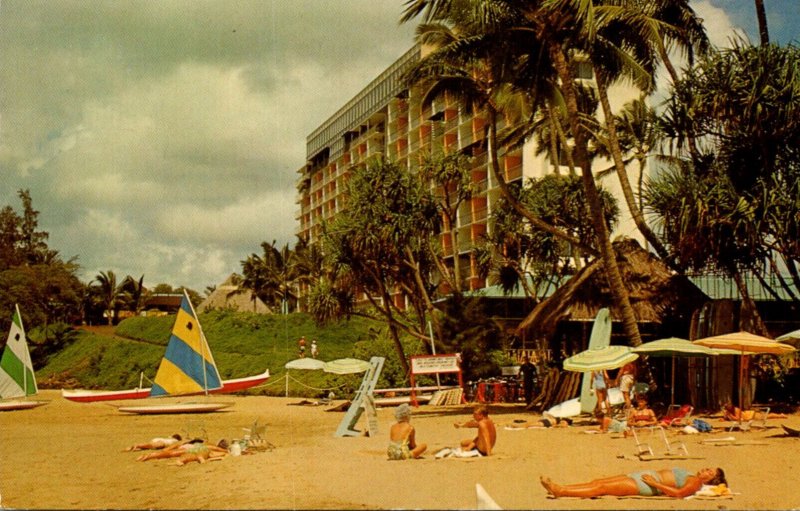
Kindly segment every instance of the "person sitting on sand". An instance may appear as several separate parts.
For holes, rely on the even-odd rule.
[[[646,397],[640,393],[636,398],[636,408],[629,410],[627,417],[627,427],[641,427],[654,426],[658,424],[658,421],[654,412],[648,405]]]
[[[472,439],[466,439],[461,441],[461,447],[462,451],[467,451],[476,450],[483,456],[489,456],[496,442],[496,430],[494,422],[489,417],[489,413],[488,408],[484,405],[479,405],[474,408],[473,415],[473,420],[462,423],[453,423],[456,428],[468,427],[478,429],[478,433],[476,437]]]
[[[410,423],[411,410],[408,404],[405,403],[398,406],[394,412],[397,422],[390,427],[390,443],[387,449],[387,453],[389,460],[402,460],[419,458],[427,448],[427,444],[417,444],[415,437],[415,429]]]
[[[138,444],[128,447],[123,450],[125,452],[143,450],[147,450],[162,449],[174,444],[182,440],[181,435],[177,433],[168,438],[154,438],[147,442]]]
[[[724,420],[735,421],[744,421],[770,419],[783,419],[787,418],[787,414],[774,413],[770,412],[765,415],[764,412],[749,410],[742,411],[740,408],[735,406],[731,403],[727,403],[723,408],[723,416]]]
[[[657,496],[662,495],[672,497],[681,498],[693,495],[705,485],[712,485],[727,484],[723,470],[719,468],[707,468],[699,470],[696,474],[681,468],[648,470],[598,479],[585,483],[566,485],[558,485],[548,478],[541,476],[540,481],[549,494],[555,497],[569,497],[592,498],[603,496]]]

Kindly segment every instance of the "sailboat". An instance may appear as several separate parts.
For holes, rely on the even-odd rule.
[[[268,369],[258,375],[228,380],[221,380],[195,312],[185,291],[165,354],[159,367],[154,387],[139,387],[127,390],[104,390],[62,389],[62,397],[71,401],[84,402],[136,399],[168,395],[179,393],[183,396],[193,395],[230,393],[251,388],[268,380],[270,376]],[[193,382],[179,387],[175,386],[182,382],[178,375],[183,375],[183,379]],[[201,363],[200,354],[205,354]]]
[[[28,409],[46,404],[46,402],[26,399],[18,399],[36,395],[38,391],[35,376],[18,305],[16,305],[8,337],[0,362],[0,411]]]

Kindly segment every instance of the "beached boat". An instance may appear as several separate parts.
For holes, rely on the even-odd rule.
[[[187,294],[185,293],[174,323],[171,336],[157,373],[152,387],[118,391],[70,390],[62,389],[62,395],[67,399],[79,402],[88,402],[178,396],[187,396],[217,394],[247,389],[264,382],[269,378],[268,370],[259,375],[248,377],[222,381],[200,324]],[[215,403],[183,403],[178,406],[174,403],[163,403],[138,406],[121,407],[120,411],[134,413],[197,413],[217,410],[230,405]]]
[[[61,389],[62,397],[71,401],[78,402],[86,402],[109,401],[135,399],[141,399],[150,397],[151,387],[137,387],[137,388],[125,390],[97,390],[75,389]],[[240,378],[227,380],[222,380],[222,387],[207,391],[211,394],[227,394],[248,389],[266,382],[270,377],[269,370],[265,370],[263,373],[256,375]],[[202,390],[195,393],[194,395],[201,395],[206,393]]]
[[[8,337],[0,362],[0,411],[20,410],[33,408],[46,404],[46,402],[27,399],[38,394],[38,388],[28,348],[26,336],[18,306],[16,304]]]

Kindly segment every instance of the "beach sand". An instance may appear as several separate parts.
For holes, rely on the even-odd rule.
[[[455,429],[452,422],[470,419],[471,405],[443,407],[421,406],[412,414],[418,440],[430,446],[423,460],[393,461],[386,460],[387,432],[393,420],[393,408],[378,409],[378,435],[337,438],[333,436],[345,413],[325,411],[331,406],[297,406],[299,398],[212,396],[212,400],[234,403],[227,411],[209,414],[140,416],[123,414],[107,403],[81,404],[63,400],[58,391],[44,390],[40,396],[50,404],[30,410],[0,413],[0,505],[7,508],[122,509],[467,509],[476,507],[476,483],[480,483],[499,505],[507,509],[783,509],[800,507],[800,496],[793,491],[800,468],[800,439],[784,437],[781,423],[800,428],[800,415],[770,422],[773,427],[764,430],[729,433],[720,429],[729,423],[710,418],[714,433],[670,437],[687,445],[690,455],[705,458],[644,462],[637,459],[634,438],[585,433],[591,426],[543,429],[504,429],[518,420],[538,418],[518,405],[491,405],[491,415],[498,426],[498,439],[494,454],[487,458],[435,459],[433,455],[441,447],[455,447],[460,439],[473,435],[475,430]],[[690,470],[720,466],[727,472],[730,488],[737,493],[732,499],[676,500],[656,498],[549,499],[538,481],[543,474],[560,483],[579,482],[601,476],[680,465]],[[206,436],[210,442],[241,437],[255,420],[266,427],[263,437],[276,448],[203,464],[175,465],[173,460],[134,461],[140,453],[122,451],[126,446],[175,433]],[[701,444],[700,440],[733,436],[743,445],[714,446]],[[658,454],[665,447],[658,436],[646,437]],[[367,430],[366,418],[360,418],[358,429]]]

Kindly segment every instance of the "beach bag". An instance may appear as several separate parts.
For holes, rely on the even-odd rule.
[[[709,423],[700,419],[694,419],[692,425],[696,429],[700,432],[711,432],[713,428]]]

